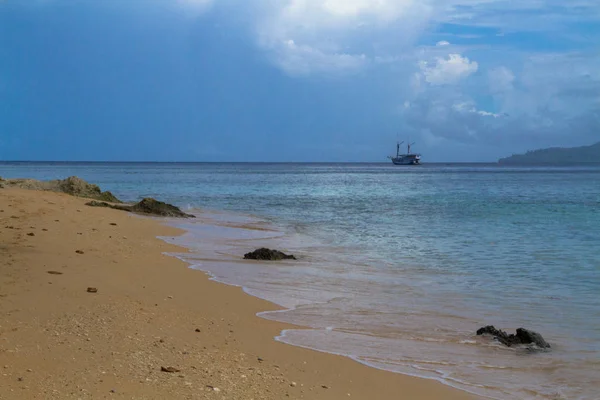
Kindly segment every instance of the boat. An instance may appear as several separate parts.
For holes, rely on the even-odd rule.
[[[397,145],[397,152],[395,157],[391,156],[388,157],[394,165],[420,165],[421,155],[415,153],[411,153],[411,146],[416,143],[411,143],[407,145],[407,154],[400,154],[400,146],[405,142],[398,142]]]

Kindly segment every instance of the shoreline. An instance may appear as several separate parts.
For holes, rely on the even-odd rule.
[[[129,215],[121,211],[86,207],[86,200],[62,194],[14,189],[0,189],[2,261],[0,274],[0,399],[133,398],[155,399],[176,398],[280,399],[284,397],[314,399],[366,398],[473,399],[477,397],[434,381],[379,370],[359,363],[349,358],[288,345],[273,339],[287,329],[297,327],[260,318],[257,313],[278,309],[274,304],[248,294],[243,289],[211,280],[207,273],[199,274],[182,261],[162,253],[186,252],[187,249],[164,243],[158,236],[179,236],[183,231],[164,225],[165,221]],[[161,367],[173,367],[181,372],[162,372]],[[87,287],[97,287],[98,293],[87,293]]]
[[[290,242],[280,243],[278,242],[289,235],[283,226],[275,226],[260,216],[217,210],[197,209],[196,219],[190,222],[171,219],[169,225],[183,230],[185,234],[174,238],[163,237],[158,239],[183,247],[191,254],[199,256],[186,260],[185,253],[169,254],[186,263],[191,269],[200,271],[207,275],[211,281],[241,289],[247,295],[266,302],[271,308],[256,312],[256,316],[264,320],[282,324],[285,328],[272,338],[277,342],[287,345],[349,359],[363,366],[385,372],[434,382],[477,398],[486,399],[495,399],[494,393],[477,393],[476,389],[486,387],[478,385],[476,381],[467,382],[440,376],[429,376],[415,372],[396,371],[377,365],[350,352],[338,351],[323,346],[319,347],[315,342],[311,344],[301,343],[287,338],[291,335],[304,332],[337,331],[332,328],[315,327],[291,320],[280,319],[272,316],[296,311],[297,305],[287,305],[267,295],[259,289],[246,286],[248,282],[233,282],[227,277],[221,275],[223,268],[218,265],[224,263],[234,271],[245,266],[241,256],[244,252],[267,243],[266,247],[280,248],[287,252]],[[225,233],[196,237],[191,226],[196,224],[205,227],[241,230],[240,236],[228,234],[224,243],[215,244],[224,238]],[[204,239],[219,247],[218,251],[207,255],[205,250],[193,247],[190,241],[178,242],[184,235],[188,235],[200,242]],[[302,267],[293,261],[287,262],[266,261],[258,264],[263,268],[290,267],[295,268]],[[258,237],[248,236],[246,232],[261,232],[278,233],[272,236]],[[299,262],[306,262],[307,255],[300,251]],[[227,217],[234,218],[230,221]],[[240,223],[240,218],[245,221]]]

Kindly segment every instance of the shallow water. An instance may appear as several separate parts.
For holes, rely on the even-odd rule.
[[[19,164],[2,166],[1,176],[55,178],[76,174],[130,200],[151,195],[191,209],[202,208],[199,221],[184,224],[189,233],[175,240],[198,251],[186,260],[210,272],[219,280],[245,287],[248,292],[290,308],[288,312],[264,313],[262,317],[300,324],[314,329],[287,331],[277,340],[350,356],[375,367],[436,379],[463,389],[501,399],[597,399],[600,388],[600,180],[600,167],[540,168],[507,168],[490,165],[429,165],[411,169],[380,164]],[[522,326],[541,332],[553,346],[552,352],[532,354],[502,347],[474,335],[478,328],[489,323],[510,331]],[[266,265],[237,261],[244,252],[265,244],[301,255],[300,261]]]

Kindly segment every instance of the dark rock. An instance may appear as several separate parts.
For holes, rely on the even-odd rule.
[[[249,253],[244,254],[244,259],[263,260],[278,260],[291,259],[296,260],[296,257],[293,255],[288,255],[282,252],[277,250],[273,250],[265,248],[261,248]]]
[[[152,198],[144,198],[143,200],[136,204],[132,206],[132,211],[140,213],[156,215],[167,217],[174,217],[193,218],[193,215],[184,213],[177,207],[170,204],[159,201]]]
[[[195,331],[196,332],[198,333],[202,331],[198,328],[196,328]]]
[[[172,373],[180,372],[180,370],[176,368],[172,367],[161,367],[161,371],[163,372]]]
[[[54,271],[50,270],[52,271],[47,271],[48,274],[57,275],[62,275],[63,273],[58,271]]]
[[[35,236],[35,234],[33,233],[28,233],[27,236]]]
[[[85,204],[85,205],[93,207],[101,207],[112,208],[126,211],[130,211],[129,210],[128,206],[121,206],[110,204],[106,202],[94,201],[92,201]]]
[[[85,253],[81,250],[76,250],[75,252],[78,254],[83,254]]]
[[[535,344],[538,348],[551,348],[550,344],[545,341],[541,334],[522,328],[518,328],[516,331],[516,336],[520,339],[522,343],[527,344],[531,344],[531,343]]]
[[[110,204],[106,202],[92,201],[85,204],[94,207],[105,207],[125,211],[143,214],[160,216],[165,217],[190,218],[194,218],[195,216],[190,214],[186,214],[177,207],[170,204],[159,201],[152,198],[146,198],[141,201],[132,205],[114,204]]]
[[[98,289],[93,287],[88,287],[87,290],[88,293],[97,293],[98,291]]]
[[[481,328],[477,331],[477,335],[489,335],[493,337],[501,343],[509,347],[517,345],[524,345],[533,344],[540,348],[544,349],[552,347],[543,338],[540,334],[523,328],[517,329],[516,334],[509,334],[492,326],[486,326]]]

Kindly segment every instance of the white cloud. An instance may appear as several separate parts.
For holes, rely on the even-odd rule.
[[[325,52],[307,45],[298,45],[291,39],[283,43],[275,49],[278,65],[285,71],[291,75],[306,75],[315,72],[323,72],[328,73],[344,71],[345,72],[353,72],[361,68],[367,61],[366,56],[362,54],[331,53]]]
[[[473,85],[422,85],[403,101],[409,102],[410,107],[400,107],[404,119],[410,130],[430,138],[438,138],[458,142],[489,145],[495,148],[515,141],[525,150],[529,147],[543,147],[553,145],[578,145],[598,141],[600,125],[600,110],[598,100],[600,96],[600,55],[581,53],[537,55],[518,60],[518,52],[510,52],[503,57],[510,60],[512,69],[505,66],[494,67],[485,74],[473,76]],[[483,109],[478,105],[477,98],[489,98],[491,93],[494,99]],[[426,77],[420,72],[421,80]]]
[[[507,114],[503,114],[495,113],[483,110],[478,110],[473,102],[459,102],[452,105],[453,110],[462,113],[471,113],[476,114],[483,117],[489,117],[498,118],[507,116]]]
[[[432,85],[443,85],[454,84],[474,73],[478,71],[478,63],[474,61],[470,61],[467,57],[463,57],[459,54],[449,54],[448,59],[437,57],[434,63],[425,61],[421,61],[419,65],[425,80]]]
[[[259,15],[256,25],[259,45],[273,56],[276,63],[281,66],[289,64],[290,60],[278,58],[289,54],[280,50],[281,43],[292,40],[299,46],[307,46],[325,55],[342,54],[353,57],[359,57],[364,54],[371,60],[391,59],[412,50],[420,34],[433,25],[440,23],[450,23],[472,27],[492,27],[507,33],[518,31],[544,30],[556,36],[558,27],[577,20],[587,21],[600,18],[600,10],[597,0],[523,0],[516,3],[512,0],[257,0],[252,7]],[[482,37],[478,32],[463,34],[456,37]],[[438,47],[450,46],[450,42],[443,40],[437,43]],[[354,63],[340,63],[341,68],[347,65],[354,69]],[[499,32],[489,32],[490,37]],[[310,68],[318,72],[322,68]],[[566,28],[561,34],[568,34]]]
[[[431,13],[431,8],[428,3],[417,0],[262,0],[266,7],[262,11],[262,16],[257,23],[258,42],[261,48],[270,53],[276,64],[288,72],[301,70],[306,74],[317,71],[354,70],[359,66],[365,66],[367,59],[379,63],[394,59],[402,48],[408,48]],[[395,51],[386,48],[379,53],[374,49],[380,41],[390,41],[391,36],[395,47]],[[300,63],[301,68],[290,68],[290,64]],[[364,42],[362,46],[355,45],[360,41]]]

